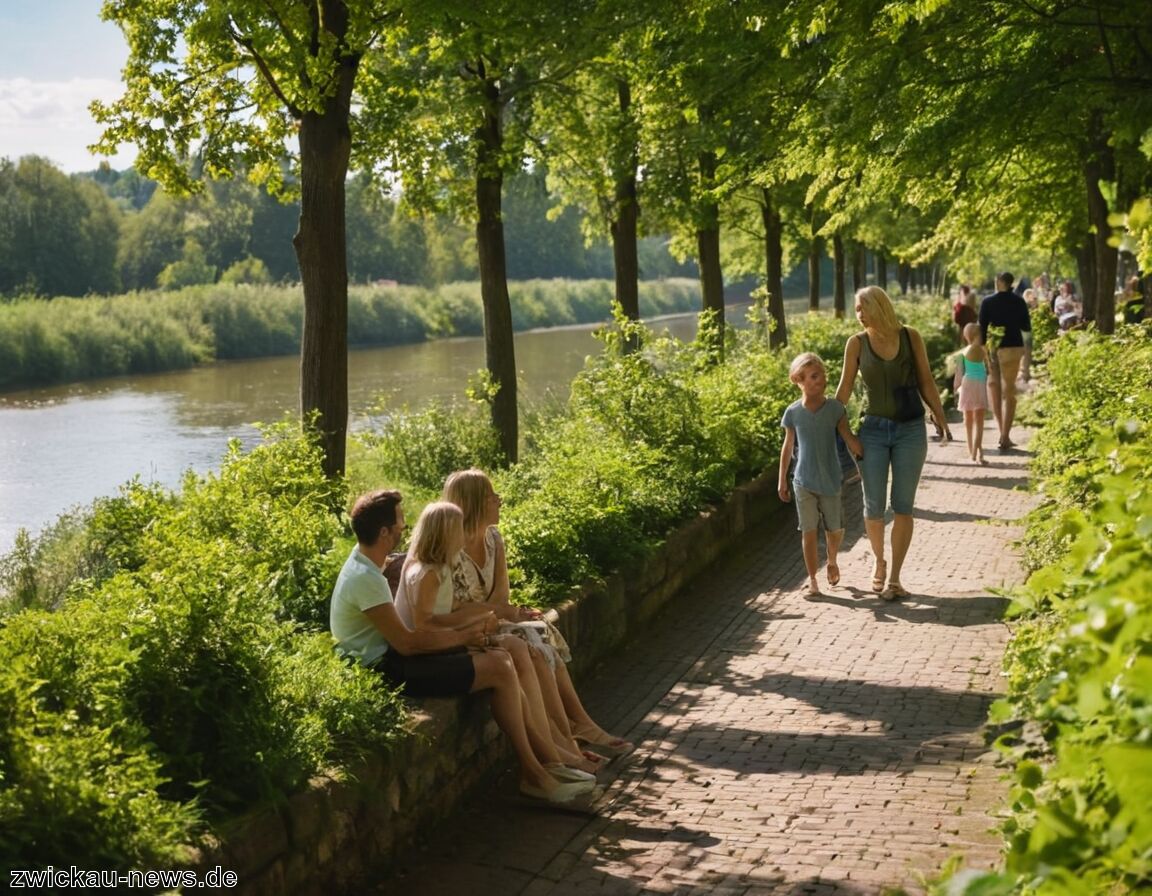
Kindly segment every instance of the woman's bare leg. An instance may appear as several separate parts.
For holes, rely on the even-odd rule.
[[[509,653],[503,650],[493,650],[474,655],[475,677],[471,691],[492,690],[491,709],[498,726],[509,738],[519,761],[521,783],[549,792],[558,784],[537,758],[531,743],[525,723],[523,708],[523,697],[512,659]]]
[[[911,543],[914,525],[914,520],[912,514],[903,514],[895,513],[891,534],[892,562],[889,577],[889,582],[899,582],[901,569]]]
[[[500,635],[495,637],[502,649],[510,654],[524,699],[524,715],[527,732],[537,756],[544,764],[555,764],[564,761],[558,750],[559,744],[553,739],[547,710],[540,682],[535,669],[528,646],[525,641],[513,635]]]
[[[874,583],[879,582],[885,577],[886,569],[884,536],[885,524],[883,517],[876,519],[865,519],[865,529],[874,558],[874,566],[873,577]]]

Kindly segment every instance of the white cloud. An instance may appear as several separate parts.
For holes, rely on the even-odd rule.
[[[92,170],[98,166],[100,158],[89,153],[85,147],[100,138],[101,127],[93,121],[87,106],[95,99],[114,100],[122,94],[122,84],[114,79],[76,78],[65,81],[41,81],[24,78],[0,79],[0,156],[15,160],[25,155],[35,154],[45,157],[67,172]],[[123,147],[118,155],[111,158],[112,166],[119,169],[129,167],[135,154],[131,147]]]

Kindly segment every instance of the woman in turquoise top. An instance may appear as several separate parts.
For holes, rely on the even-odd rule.
[[[841,377],[835,396],[842,404],[849,401],[858,373],[865,384],[864,415],[857,434],[864,451],[860,466],[864,497],[865,530],[874,556],[872,588],[888,601],[908,595],[900,580],[900,572],[912,539],[914,499],[927,453],[927,435],[924,422],[924,402],[929,408],[945,443],[952,439],[921,336],[916,330],[900,325],[886,291],[873,285],[857,291],[855,298],[856,317],[865,331],[847,340]],[[885,513],[888,502],[889,473],[891,473],[891,503],[894,515],[891,539],[891,568],[885,560]]]

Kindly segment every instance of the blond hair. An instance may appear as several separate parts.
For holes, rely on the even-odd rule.
[[[896,334],[901,328],[901,323],[897,317],[888,294],[881,288],[877,286],[868,286],[856,291],[855,298],[865,311],[871,327],[883,334]]]
[[[789,378],[793,383],[797,383],[804,368],[814,364],[825,367],[823,360],[816,354],[812,352],[805,352],[796,356],[791,363],[789,370]]]
[[[458,506],[448,501],[438,501],[427,505],[421,513],[412,534],[409,550],[410,557],[424,564],[444,564],[456,559],[448,555],[454,534],[458,532],[458,540],[463,540],[463,514]]]
[[[486,506],[489,493],[494,490],[491,481],[484,472],[475,467],[450,474],[445,483],[441,499],[450,502],[459,507],[463,515],[463,528],[466,533],[473,533],[482,525],[487,510]]]

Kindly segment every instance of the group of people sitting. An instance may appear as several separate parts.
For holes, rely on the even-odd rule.
[[[382,489],[359,496],[350,513],[357,542],[339,574],[331,600],[330,627],[341,653],[379,672],[411,698],[453,696],[489,690],[494,718],[510,740],[519,762],[521,795],[559,805],[586,805],[599,795],[596,773],[614,756],[632,750],[632,744],[603,730],[586,712],[565,665],[571,656],[561,634],[536,609],[512,605],[503,543],[498,528],[501,500],[486,473],[473,469],[453,473],[445,484],[441,500],[425,506],[413,530],[407,554],[395,556],[406,526],[401,493]],[[400,565],[395,591],[384,570]]]

